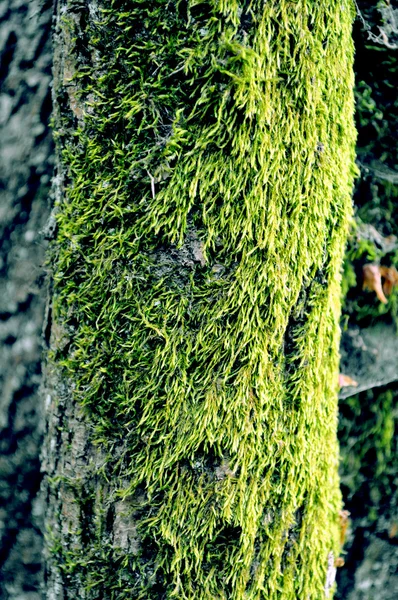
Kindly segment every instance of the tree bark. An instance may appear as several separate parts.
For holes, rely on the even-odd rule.
[[[40,294],[44,275],[42,267],[45,251],[45,242],[41,234],[49,214],[49,194],[52,171],[52,137],[48,124],[51,111],[51,95],[50,91],[52,54],[50,28],[53,7],[44,7],[40,0],[6,0],[0,3],[0,574],[0,599],[5,600],[41,600],[42,568],[42,539],[43,503],[37,493],[40,487],[40,463],[39,456],[44,426],[44,418],[40,392],[42,347],[40,342],[43,319],[44,298]]]
[[[351,26],[354,13],[352,1],[190,2],[70,2],[58,1],[54,45],[54,98],[58,172],[55,180],[57,236],[52,245],[51,316],[46,381],[48,427],[44,466],[47,475],[48,513],[48,599],[102,598],[255,599],[317,599],[333,595],[335,560],[340,553],[338,462],[336,426],[341,263],[351,211],[351,192],[354,167],[353,87]]]

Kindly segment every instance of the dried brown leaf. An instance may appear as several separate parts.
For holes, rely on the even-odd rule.
[[[370,264],[365,264],[363,267],[363,290],[367,289],[375,292],[378,298],[382,303],[386,304],[388,301],[384,294],[382,285],[380,268],[378,265]]]
[[[338,557],[335,559],[334,566],[337,568],[343,567],[345,563],[344,559],[342,557]]]
[[[359,383],[347,375],[341,374],[340,372],[339,377],[339,388],[348,387],[352,386],[353,387],[357,387]]]
[[[350,512],[346,510],[340,510],[339,514],[340,536],[340,543],[343,547],[345,540],[349,523],[349,520]]]
[[[381,276],[384,279],[383,284],[383,290],[386,295],[390,295],[393,289],[398,283],[398,271],[393,267],[380,266],[379,268]]]

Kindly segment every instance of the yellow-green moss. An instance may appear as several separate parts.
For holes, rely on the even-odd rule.
[[[92,439],[108,458],[97,475],[105,490],[111,480],[114,493],[101,499],[104,514],[118,498],[131,502],[140,548],[130,555],[115,551],[104,542],[101,518],[92,528],[81,554],[56,542],[54,552],[62,572],[85,583],[88,598],[176,598],[180,600],[323,599],[329,558],[339,554],[339,492],[337,470],[336,416],[340,269],[351,209],[354,143],[351,21],[354,9],[350,0],[178,2],[104,2],[79,21],[84,33],[74,31],[76,21],[65,16],[62,27],[69,28],[68,49],[79,66],[66,95],[61,87],[54,91],[61,110],[56,126],[62,165],[69,177],[66,194],[58,206],[58,236],[53,250],[54,316],[71,338],[51,359],[70,380],[92,430]]]

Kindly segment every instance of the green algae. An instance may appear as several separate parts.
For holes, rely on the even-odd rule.
[[[351,194],[354,169],[352,2],[171,2],[107,2],[87,8],[71,4],[58,24],[74,64],[63,66],[68,76],[55,88],[58,149],[66,187],[57,207],[58,236],[52,250],[53,314],[69,341],[53,346],[50,362],[73,386],[73,397],[84,412],[92,440],[106,458],[90,481],[67,481],[81,508],[81,486],[103,490],[92,501],[93,522],[75,533],[82,545],[76,550],[67,538],[53,541],[53,554],[66,586],[83,588],[87,598],[270,599],[324,598],[329,556],[339,556],[339,498],[336,429],[341,264],[351,211]],[[116,502],[126,503],[138,535],[134,552],[114,547],[104,524]]]

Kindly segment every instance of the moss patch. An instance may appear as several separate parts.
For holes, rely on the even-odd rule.
[[[62,326],[64,343],[53,349],[51,361],[71,383],[91,432],[91,440],[106,458],[95,474],[96,487],[103,490],[94,503],[97,519],[77,552],[63,539],[52,546],[66,587],[83,586],[87,598],[288,599],[324,597],[330,553],[339,555],[339,494],[337,470],[336,414],[340,269],[350,215],[354,148],[351,2],[171,2],[161,1],[67,6],[58,28],[64,42],[64,77],[54,91],[58,107],[56,130],[66,193],[57,206],[58,238],[53,248],[54,318]],[[137,536],[134,549],[118,549],[113,541],[116,502],[125,502]]]

